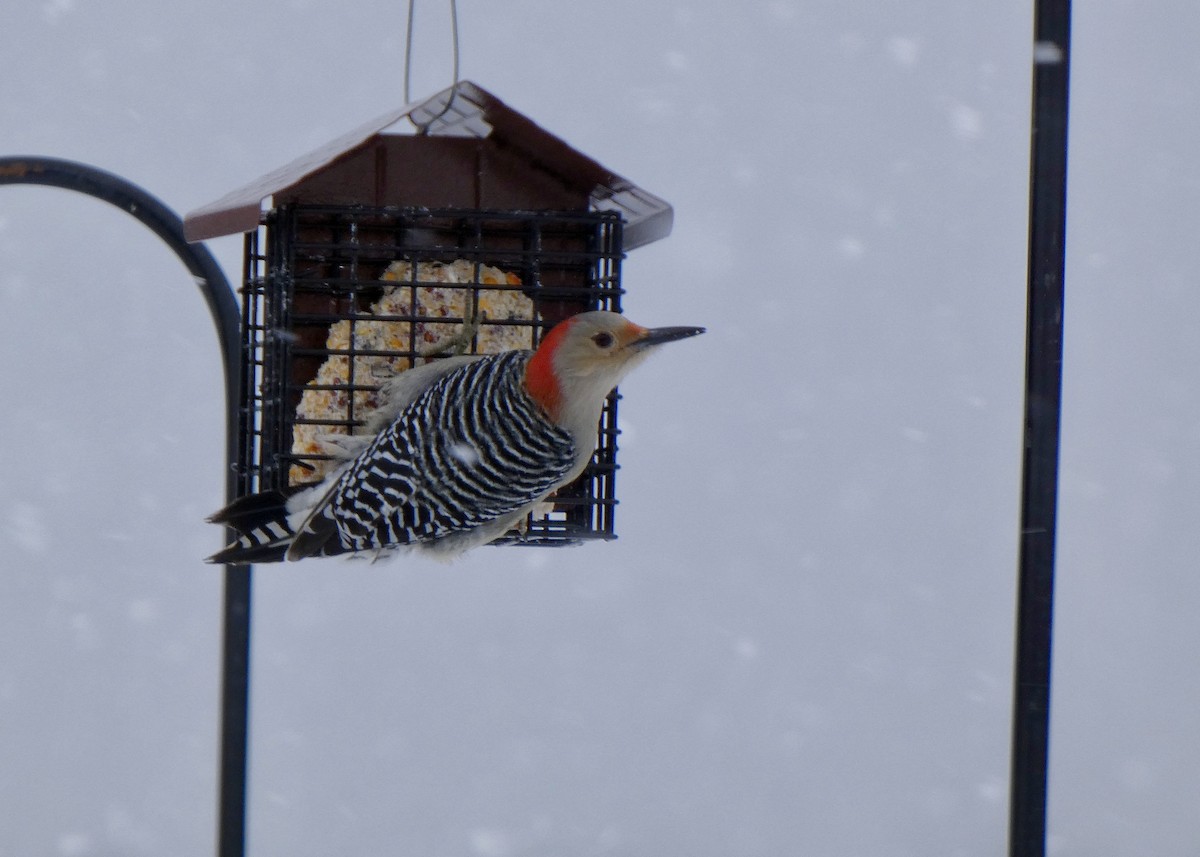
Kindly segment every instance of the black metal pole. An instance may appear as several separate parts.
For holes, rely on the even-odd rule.
[[[1015,664],[1009,843],[1009,857],[1041,857],[1045,855],[1055,542],[1061,402],[1065,251],[1069,61],[1070,55],[1070,0],[1035,0],[1034,51],[1028,277],[1024,449]]]
[[[167,244],[190,272],[204,296],[216,327],[222,356],[226,397],[226,501],[233,501],[237,492],[238,415],[241,402],[239,309],[234,293],[215,259],[204,246],[187,243],[179,216],[143,189],[115,175],[81,163],[34,156],[0,157],[0,184],[26,184],[56,187],[81,193],[106,201],[136,218]],[[248,711],[248,680],[251,573],[249,566],[225,566],[221,734],[219,785],[218,854],[222,857],[241,857],[244,853],[245,825]]]

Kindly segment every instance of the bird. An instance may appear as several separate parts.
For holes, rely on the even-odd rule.
[[[231,503],[207,520],[233,529],[238,538],[207,561],[232,565],[288,561],[345,554],[375,556],[410,547],[444,561],[503,536],[551,493],[579,477],[596,449],[599,418],[607,396],[632,369],[663,344],[705,333],[703,326],[643,327],[612,311],[586,311],[569,317],[548,330],[535,350],[521,349],[486,355],[461,355],[437,360],[395,375],[382,388],[383,405],[369,420],[364,435],[343,440],[344,461],[319,484],[289,494],[275,490],[252,494]]]

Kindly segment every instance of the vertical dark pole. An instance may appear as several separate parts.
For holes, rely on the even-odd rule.
[[[244,857],[245,846],[249,684],[251,570],[249,566],[225,566],[222,669],[218,828],[217,857]]]
[[[1009,857],[1041,857],[1045,855],[1055,539],[1061,400],[1065,249],[1070,16],[1070,0],[1035,0],[1034,53],[1029,241],[1024,450],[1015,665],[1009,844]]]
[[[56,187],[89,195],[114,205],[143,223],[171,248],[192,275],[208,305],[218,336],[222,354],[226,399],[226,499],[231,502],[237,495],[237,467],[241,398],[239,309],[235,296],[218,264],[205,247],[187,243],[181,219],[170,208],[141,188],[116,175],[77,162],[32,156],[0,157],[0,184],[29,184]],[[225,576],[219,788],[218,857],[241,857],[244,853],[248,715],[248,671],[250,632],[250,567],[225,566]]]

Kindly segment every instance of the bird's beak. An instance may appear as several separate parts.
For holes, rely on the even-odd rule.
[[[695,336],[704,333],[706,329],[701,327],[676,326],[647,329],[644,334],[632,343],[636,348],[645,348]]]

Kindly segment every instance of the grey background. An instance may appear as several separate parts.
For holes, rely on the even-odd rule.
[[[624,384],[618,541],[564,552],[485,548],[448,567],[413,557],[378,565],[330,562],[262,569],[256,574],[249,847],[253,855],[1002,855],[1004,840],[1020,445],[1031,4],[845,0],[665,3],[461,2],[463,73],[571,143],[676,205],[675,234],[628,259],[626,310],[642,324],[707,324],[708,335],[665,352]],[[200,562],[221,540],[202,518],[221,504],[223,421],[216,343],[200,295],[168,251],[135,221],[99,202],[50,189],[0,188],[0,855],[211,854],[214,840],[220,571]],[[1197,6],[1189,2],[1076,3],[1063,458],[1050,827],[1053,855],[1200,854],[1198,486],[1197,291]],[[73,157],[128,177],[184,213],[402,102],[402,3],[23,0],[6,8],[0,32],[0,153]],[[414,92],[428,94],[449,82],[448,33],[443,5],[420,3]],[[231,278],[239,277],[239,239],[211,243]]]

